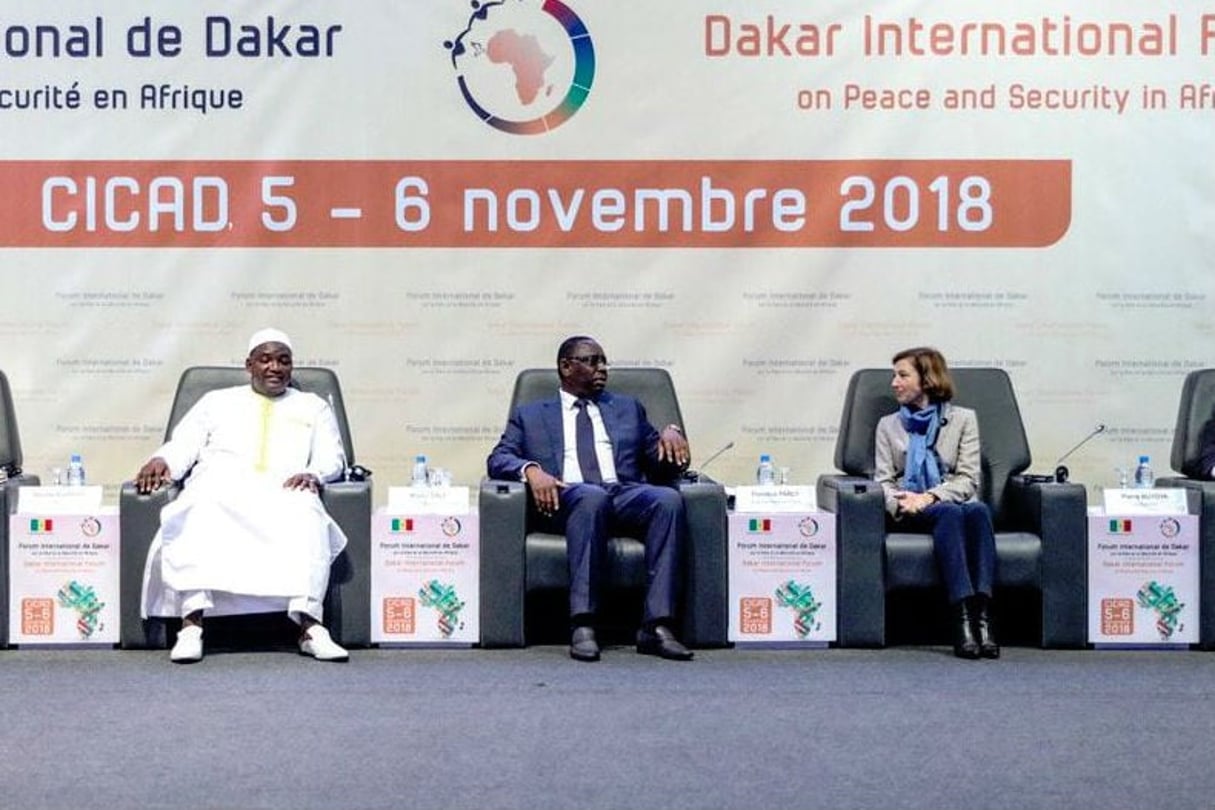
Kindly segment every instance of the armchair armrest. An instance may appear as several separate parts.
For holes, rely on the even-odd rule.
[[[371,615],[370,592],[372,488],[371,480],[358,481],[341,481],[325,484],[320,491],[320,498],[325,509],[347,537],[347,546],[331,566],[329,587],[325,604],[325,622],[340,642],[348,646],[369,646],[371,641]]]
[[[119,499],[120,546],[120,646],[125,649],[138,648],[162,648],[168,645],[163,622],[148,622],[141,617],[143,577],[148,552],[160,524],[160,510],[179,495],[182,487],[175,482],[146,495],[139,494],[132,480],[122,484]]]
[[[880,486],[870,478],[836,474],[820,475],[816,485],[816,496],[819,508],[825,511],[838,512],[838,503],[841,493],[862,494],[872,490],[881,491]]]
[[[478,496],[481,556],[480,563],[480,623],[481,643],[483,647],[523,646],[525,639],[524,625],[526,524],[528,497],[526,486],[520,482],[483,479]]]
[[[678,486],[684,502],[687,525],[687,544],[683,569],[686,575],[682,605],[683,636],[686,643],[699,647],[726,646],[728,642],[728,520],[725,489],[721,484],[702,478],[699,482],[684,481]]]
[[[370,481],[339,481],[325,484],[320,488],[319,496],[327,512],[343,529],[349,536],[354,533],[365,535],[370,529],[370,506],[372,485]]]
[[[37,486],[41,483],[39,477],[32,474],[22,473],[16,476],[10,477],[0,483],[0,509],[3,515],[13,515],[16,511],[19,497],[18,488],[24,486]]]
[[[1202,516],[1207,508],[1212,509],[1215,515],[1215,503],[1208,505],[1207,500],[1208,494],[1215,500],[1215,481],[1209,480],[1184,477],[1168,476],[1156,479],[1156,488],[1169,488],[1182,489],[1186,491],[1187,507],[1188,513]]]
[[[816,488],[819,508],[836,514],[836,531],[838,555],[837,596],[838,643],[845,647],[883,646],[885,642],[885,545],[886,525],[885,498],[880,486],[868,478],[843,475],[825,475],[819,477]]]
[[[1030,482],[1019,475],[1009,478],[1008,493],[1015,510],[1027,524],[1027,530],[1038,535],[1041,540],[1040,580],[1042,595],[1043,630],[1042,643],[1044,647],[1083,647],[1087,640],[1087,540],[1087,497],[1084,485]]]

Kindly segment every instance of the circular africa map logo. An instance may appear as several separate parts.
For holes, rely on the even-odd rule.
[[[472,0],[473,11],[463,32],[446,42],[461,93],[471,110],[491,127],[514,134],[540,134],[556,128],[573,116],[587,99],[594,79],[595,61],[593,42],[580,17],[560,0]]]

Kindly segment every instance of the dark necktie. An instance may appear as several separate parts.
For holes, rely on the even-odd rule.
[[[576,418],[576,451],[583,481],[587,483],[600,484],[603,480],[595,450],[595,443],[592,423],[588,410],[588,399],[579,399],[575,404],[578,411]]]

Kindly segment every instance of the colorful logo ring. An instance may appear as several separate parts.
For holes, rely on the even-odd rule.
[[[569,37],[573,48],[575,61],[573,78],[565,97],[553,110],[543,116],[528,120],[515,121],[499,117],[485,109],[474,97],[463,74],[457,77],[461,92],[467,104],[484,122],[497,129],[513,134],[540,134],[555,129],[574,115],[584,104],[590,92],[595,72],[595,55],[592,40],[585,25],[575,12],[559,0],[546,0],[540,10],[548,14],[562,26]]]

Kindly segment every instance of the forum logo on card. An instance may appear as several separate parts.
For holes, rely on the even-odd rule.
[[[513,134],[530,135],[546,133],[566,123],[583,105],[589,96],[595,73],[595,53],[592,39],[583,21],[569,6],[559,0],[471,0],[472,11],[461,33],[442,43],[448,51],[459,89],[467,105],[483,122],[496,129]]]
[[[1134,634],[1134,601],[1126,598],[1103,598],[1100,603],[1101,611],[1101,635],[1106,636],[1129,636]]]
[[[772,631],[772,620],[773,608],[772,599],[765,597],[742,597],[739,601],[739,617],[740,629],[743,634],[769,635]]]
[[[414,598],[393,596],[383,598],[382,608],[383,632],[387,635],[414,635],[416,627],[416,607]]]
[[[49,636],[54,634],[54,599],[28,597],[22,599],[20,604],[21,614],[21,633],[26,636]]]

